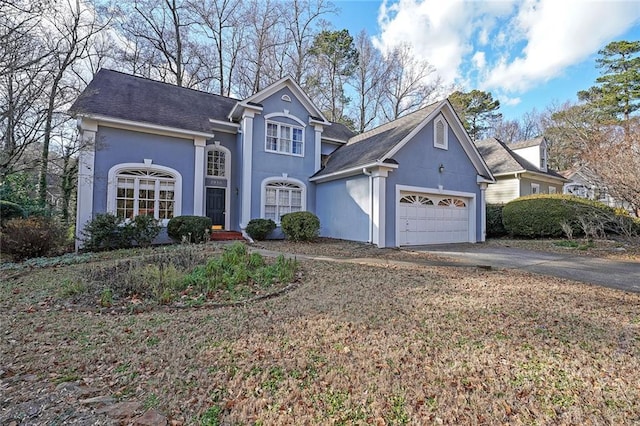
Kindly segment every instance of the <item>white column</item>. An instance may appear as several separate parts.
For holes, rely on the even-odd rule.
[[[388,171],[384,169],[378,169],[372,172],[373,188],[372,194],[373,198],[373,210],[372,214],[373,222],[373,231],[372,242],[380,248],[386,247],[386,240],[385,236],[386,230],[386,178],[388,175]]]
[[[251,206],[252,174],[252,156],[253,134],[253,123],[254,113],[250,111],[245,111],[242,122],[242,157],[243,161],[242,170],[242,183],[241,206],[241,220],[240,227],[244,230],[251,219]]]
[[[97,129],[97,121],[82,118],[78,120],[78,126],[81,144],[78,161],[78,168],[76,226],[76,237],[75,246],[76,250],[82,247],[82,241],[84,237],[82,233],[87,222],[91,220],[93,216],[93,192],[94,178],[95,156],[95,145]]]
[[[315,134],[315,143],[314,162],[315,160],[314,167],[314,171],[317,172],[321,167],[321,136],[323,129],[322,125],[317,124],[314,126]]]
[[[204,216],[205,212],[203,207],[204,201],[204,169],[206,140],[202,137],[196,137],[194,140],[194,146],[195,150],[194,155],[194,190],[193,211],[193,215],[200,216]]]
[[[481,237],[480,241],[482,242],[486,241],[486,190],[489,184],[485,183],[480,183],[479,185],[481,190],[480,195],[481,222]]]

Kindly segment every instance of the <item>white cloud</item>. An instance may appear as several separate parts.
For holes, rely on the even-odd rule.
[[[523,92],[561,74],[567,67],[582,62],[604,45],[637,23],[640,18],[640,1],[575,0],[475,1],[451,0],[385,0],[379,11],[380,34],[375,38],[376,45],[384,51],[402,43],[409,43],[417,55],[433,64],[446,84],[475,80],[475,86],[483,89],[514,93]]]
[[[632,2],[574,1],[541,0],[526,2],[520,9],[513,22],[515,34],[522,34],[526,45],[520,54],[510,61],[504,59],[495,64],[482,85],[487,89],[500,88],[509,91],[525,91],[537,83],[546,81],[561,74],[564,69],[584,60],[617,35],[623,32],[637,21],[640,14],[640,3]]]
[[[482,51],[478,51],[473,55],[472,60],[473,63],[478,69],[483,70],[486,65],[486,61],[485,52]]]

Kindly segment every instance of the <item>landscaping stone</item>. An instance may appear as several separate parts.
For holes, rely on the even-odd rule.
[[[156,410],[149,410],[142,416],[135,420],[134,425],[139,426],[166,426],[168,423],[166,416]]]
[[[124,419],[133,418],[137,413],[140,409],[142,405],[136,401],[130,401],[128,402],[122,402],[96,410],[96,414],[104,414],[111,418],[118,419]]]
[[[113,404],[115,401],[113,397],[106,395],[102,395],[104,396],[100,396],[79,400],[80,404],[89,405],[93,405],[102,406],[106,405]]]

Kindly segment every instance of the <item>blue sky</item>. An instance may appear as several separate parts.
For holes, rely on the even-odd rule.
[[[469,0],[333,0],[334,4],[340,9],[339,15],[328,18],[337,29],[347,28],[353,36],[365,28],[380,49],[387,49],[401,42],[409,43],[417,57],[428,61],[436,67],[440,76],[446,83],[454,84],[464,90],[479,89],[489,91],[501,102],[501,111],[506,119],[517,119],[523,114],[534,109],[541,111],[554,104],[577,100],[576,93],[593,85],[599,72],[595,65],[598,50],[613,40],[640,40],[640,0],[497,0],[491,1]]]

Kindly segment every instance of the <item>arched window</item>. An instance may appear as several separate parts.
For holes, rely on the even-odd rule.
[[[268,179],[263,182],[262,203],[262,218],[271,219],[278,223],[282,215],[293,212],[304,211],[306,208],[306,188],[304,184],[296,179],[286,178],[277,178],[273,179]]]
[[[139,215],[148,215],[160,220],[166,225],[170,219],[181,213],[181,175],[176,171],[166,167],[136,163],[132,164],[123,164],[112,167],[109,173],[109,181],[107,207],[108,211],[123,219],[131,219]]]
[[[434,147],[442,149],[448,149],[448,127],[447,123],[442,115],[439,115],[434,121]]]

